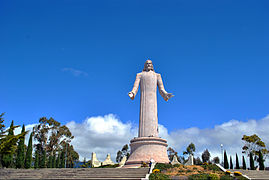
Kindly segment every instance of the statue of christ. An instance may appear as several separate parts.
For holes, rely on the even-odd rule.
[[[138,137],[158,137],[158,126],[157,105],[157,96],[156,91],[158,86],[160,94],[165,99],[163,100],[167,101],[172,97],[173,97],[172,93],[168,93],[165,91],[161,76],[160,74],[156,73],[155,73],[152,62],[151,60],[147,60],[145,63],[144,68],[142,72],[137,74],[135,82],[132,91],[128,93],[129,97],[133,100],[135,97],[138,91],[138,90],[140,84],[140,109],[139,130]]]

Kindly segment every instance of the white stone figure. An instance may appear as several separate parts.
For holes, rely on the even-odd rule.
[[[177,164],[181,164],[178,160],[176,156],[177,155],[174,155],[172,160],[171,163],[173,165]]]
[[[99,161],[98,160],[95,152],[92,152],[91,165],[91,167],[97,167],[101,166],[101,162]]]
[[[111,158],[110,154],[107,154],[107,156],[104,162],[102,162],[102,165],[114,165],[114,163],[111,159]]]
[[[166,102],[167,101],[173,96],[172,94],[165,91],[161,76],[160,74],[154,72],[153,65],[151,60],[147,60],[144,66],[144,68],[142,72],[137,74],[135,82],[132,91],[128,93],[129,97],[133,100],[135,97],[138,91],[139,86],[140,84],[140,95],[141,93],[140,100],[140,110],[139,129],[139,133],[138,137],[158,137],[158,128],[157,105],[157,85],[159,88],[159,92]]]
[[[193,155],[190,154],[187,161],[184,165],[194,165]]]
[[[159,92],[166,102],[174,95],[165,91],[161,76],[159,73],[155,73],[151,59],[145,62],[144,68],[142,72],[137,74],[135,82],[132,91],[128,93],[129,97],[133,100],[137,93],[140,85],[140,105],[139,128],[138,137],[133,139],[130,141],[131,153],[129,158],[126,163],[125,167],[138,167],[143,162],[150,163],[150,160],[153,159],[158,163],[169,163],[167,152],[167,142],[165,139],[159,138],[158,133],[158,127],[157,104],[157,88],[159,88]]]

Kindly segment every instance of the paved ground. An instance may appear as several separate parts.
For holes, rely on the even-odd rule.
[[[244,175],[248,176],[250,179],[255,180],[269,180],[269,171],[264,171],[248,170],[243,170],[239,169],[241,170],[228,170],[232,172],[237,171],[239,171]]]
[[[68,168],[66,169],[0,169],[0,179],[47,179],[53,180],[53,179],[57,180],[62,179],[115,179],[120,179],[137,180],[145,177],[149,170],[149,168],[93,168]]]

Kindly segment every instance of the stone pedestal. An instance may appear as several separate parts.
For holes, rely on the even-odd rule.
[[[144,162],[149,163],[152,158],[155,162],[164,163],[169,163],[169,161],[167,153],[167,141],[163,139],[156,137],[138,137],[131,140],[130,143],[131,150],[131,154],[129,158],[125,164],[127,166],[139,166]]]

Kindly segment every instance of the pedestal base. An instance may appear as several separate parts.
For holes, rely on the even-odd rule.
[[[125,164],[127,167],[130,166],[138,166],[142,164],[144,162],[149,163],[152,158],[155,162],[164,163],[169,163],[169,161],[167,153],[167,141],[163,139],[156,137],[139,137],[131,140],[130,143],[131,150],[131,154],[129,158]]]

